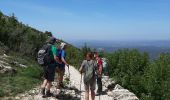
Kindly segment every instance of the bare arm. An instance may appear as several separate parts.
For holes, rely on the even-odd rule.
[[[63,57],[61,59],[64,64],[68,66],[69,66],[69,65]]]
[[[99,75],[103,74],[102,73],[103,68],[102,65],[99,65]]]
[[[84,72],[83,71],[83,66],[81,66],[79,70],[80,73]]]
[[[82,73],[83,73],[84,64],[84,60],[83,63],[82,62],[80,69],[79,67],[79,72]]]
[[[59,59],[55,54],[54,59],[55,61],[59,63],[61,63],[59,60]]]

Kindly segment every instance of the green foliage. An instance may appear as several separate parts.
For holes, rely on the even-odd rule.
[[[0,97],[9,96],[13,96],[19,93],[21,93],[27,90],[29,90],[39,84],[40,84],[40,81],[42,72],[42,68],[37,65],[36,62],[26,58],[24,59],[23,59],[24,57],[19,56],[16,56],[9,58],[9,61],[16,61],[22,64],[24,63],[24,64],[29,67],[25,68],[21,68],[18,66],[12,66],[16,68],[14,69],[17,69],[17,73],[13,75],[12,76],[7,74],[3,75],[0,75],[0,80],[1,78],[0,82],[1,86],[0,84]]]
[[[41,78],[40,77],[42,74],[42,68],[39,67],[34,60],[40,47],[44,44],[49,36],[52,36],[52,33],[47,31],[43,33],[35,29],[23,24],[17,20],[13,13],[12,16],[7,16],[3,15],[0,11],[0,54],[4,54],[6,50],[2,50],[7,46],[8,47],[10,51],[8,55],[12,55],[14,56],[9,58],[8,63],[16,61],[29,67],[25,69],[19,67],[16,65],[10,65],[13,67],[17,69],[17,73],[13,75],[10,74],[0,75],[0,97],[7,96],[15,95],[15,94],[23,92],[30,89],[31,88],[38,84],[39,84]],[[80,49],[78,49],[68,43],[67,43],[69,46],[67,50],[67,57],[69,64],[76,66],[76,68],[79,68],[80,64],[83,59],[83,57]],[[63,42],[62,39],[61,42]]]
[[[13,13],[12,16],[8,17],[9,16],[4,16],[0,11],[0,41],[10,48],[11,51],[16,51],[22,53],[24,55],[32,57],[35,57],[37,52],[39,49],[45,42],[47,38],[47,34],[45,34],[35,29],[25,25],[19,22],[18,21],[16,17],[15,17]]]
[[[73,46],[69,45],[71,46],[68,46],[66,53],[67,51],[67,59],[69,63],[70,64],[74,66],[76,66],[74,67],[78,69],[79,68],[81,63],[83,59],[83,56],[81,51]]]
[[[109,75],[115,79],[115,80],[126,88],[127,88],[132,91],[142,100],[169,100],[170,98],[170,73],[170,55],[168,54],[161,54],[159,58],[157,60],[153,61],[149,61],[149,58],[147,53],[140,53],[140,52],[136,50],[131,50],[125,49],[123,50],[119,50],[113,53],[107,55],[107,57],[109,60]]]
[[[141,53],[136,50],[131,50],[126,49],[122,50],[119,50],[114,53],[109,55],[108,57],[109,61],[109,74],[116,79],[117,83],[118,82],[125,87],[126,87],[131,90],[137,93],[137,95],[140,87],[140,91],[144,91],[143,90],[141,86],[141,77],[139,76],[143,75],[143,72],[145,68],[148,64],[148,55],[145,53]]]
[[[170,98],[170,84],[169,86],[170,82],[170,55],[166,54],[161,54],[159,58],[155,61],[151,63],[145,71],[143,79],[145,88],[147,90],[147,94],[150,94],[151,97],[155,99],[153,100],[169,100]]]

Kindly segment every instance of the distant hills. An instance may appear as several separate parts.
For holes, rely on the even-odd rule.
[[[91,48],[100,49],[102,49],[107,52],[113,52],[119,49],[127,48],[130,49],[136,49],[140,51],[141,52],[148,52],[150,56],[151,59],[155,59],[160,53],[170,53],[170,40],[152,40],[148,41],[150,40],[144,41],[131,41],[133,40],[129,41],[94,41],[90,40],[84,41],[86,40],[83,40],[79,41],[72,41],[72,43],[76,46],[80,48],[85,45],[85,44]]]

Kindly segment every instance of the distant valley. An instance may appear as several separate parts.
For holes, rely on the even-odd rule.
[[[155,41],[157,40],[149,41],[150,40],[144,41],[100,41],[84,40],[81,40],[77,41],[71,41],[72,44],[79,48],[83,47],[85,44],[91,48],[94,48],[98,50],[103,50],[107,52],[113,52],[119,49],[123,49],[125,48],[132,49],[136,49],[142,52],[148,52],[150,56],[151,59],[155,59],[160,53],[170,53],[170,41],[168,40],[163,40]]]

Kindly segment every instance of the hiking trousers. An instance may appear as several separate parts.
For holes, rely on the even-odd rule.
[[[97,82],[98,90],[97,91],[98,93],[102,92],[102,78],[101,77],[97,77]]]

